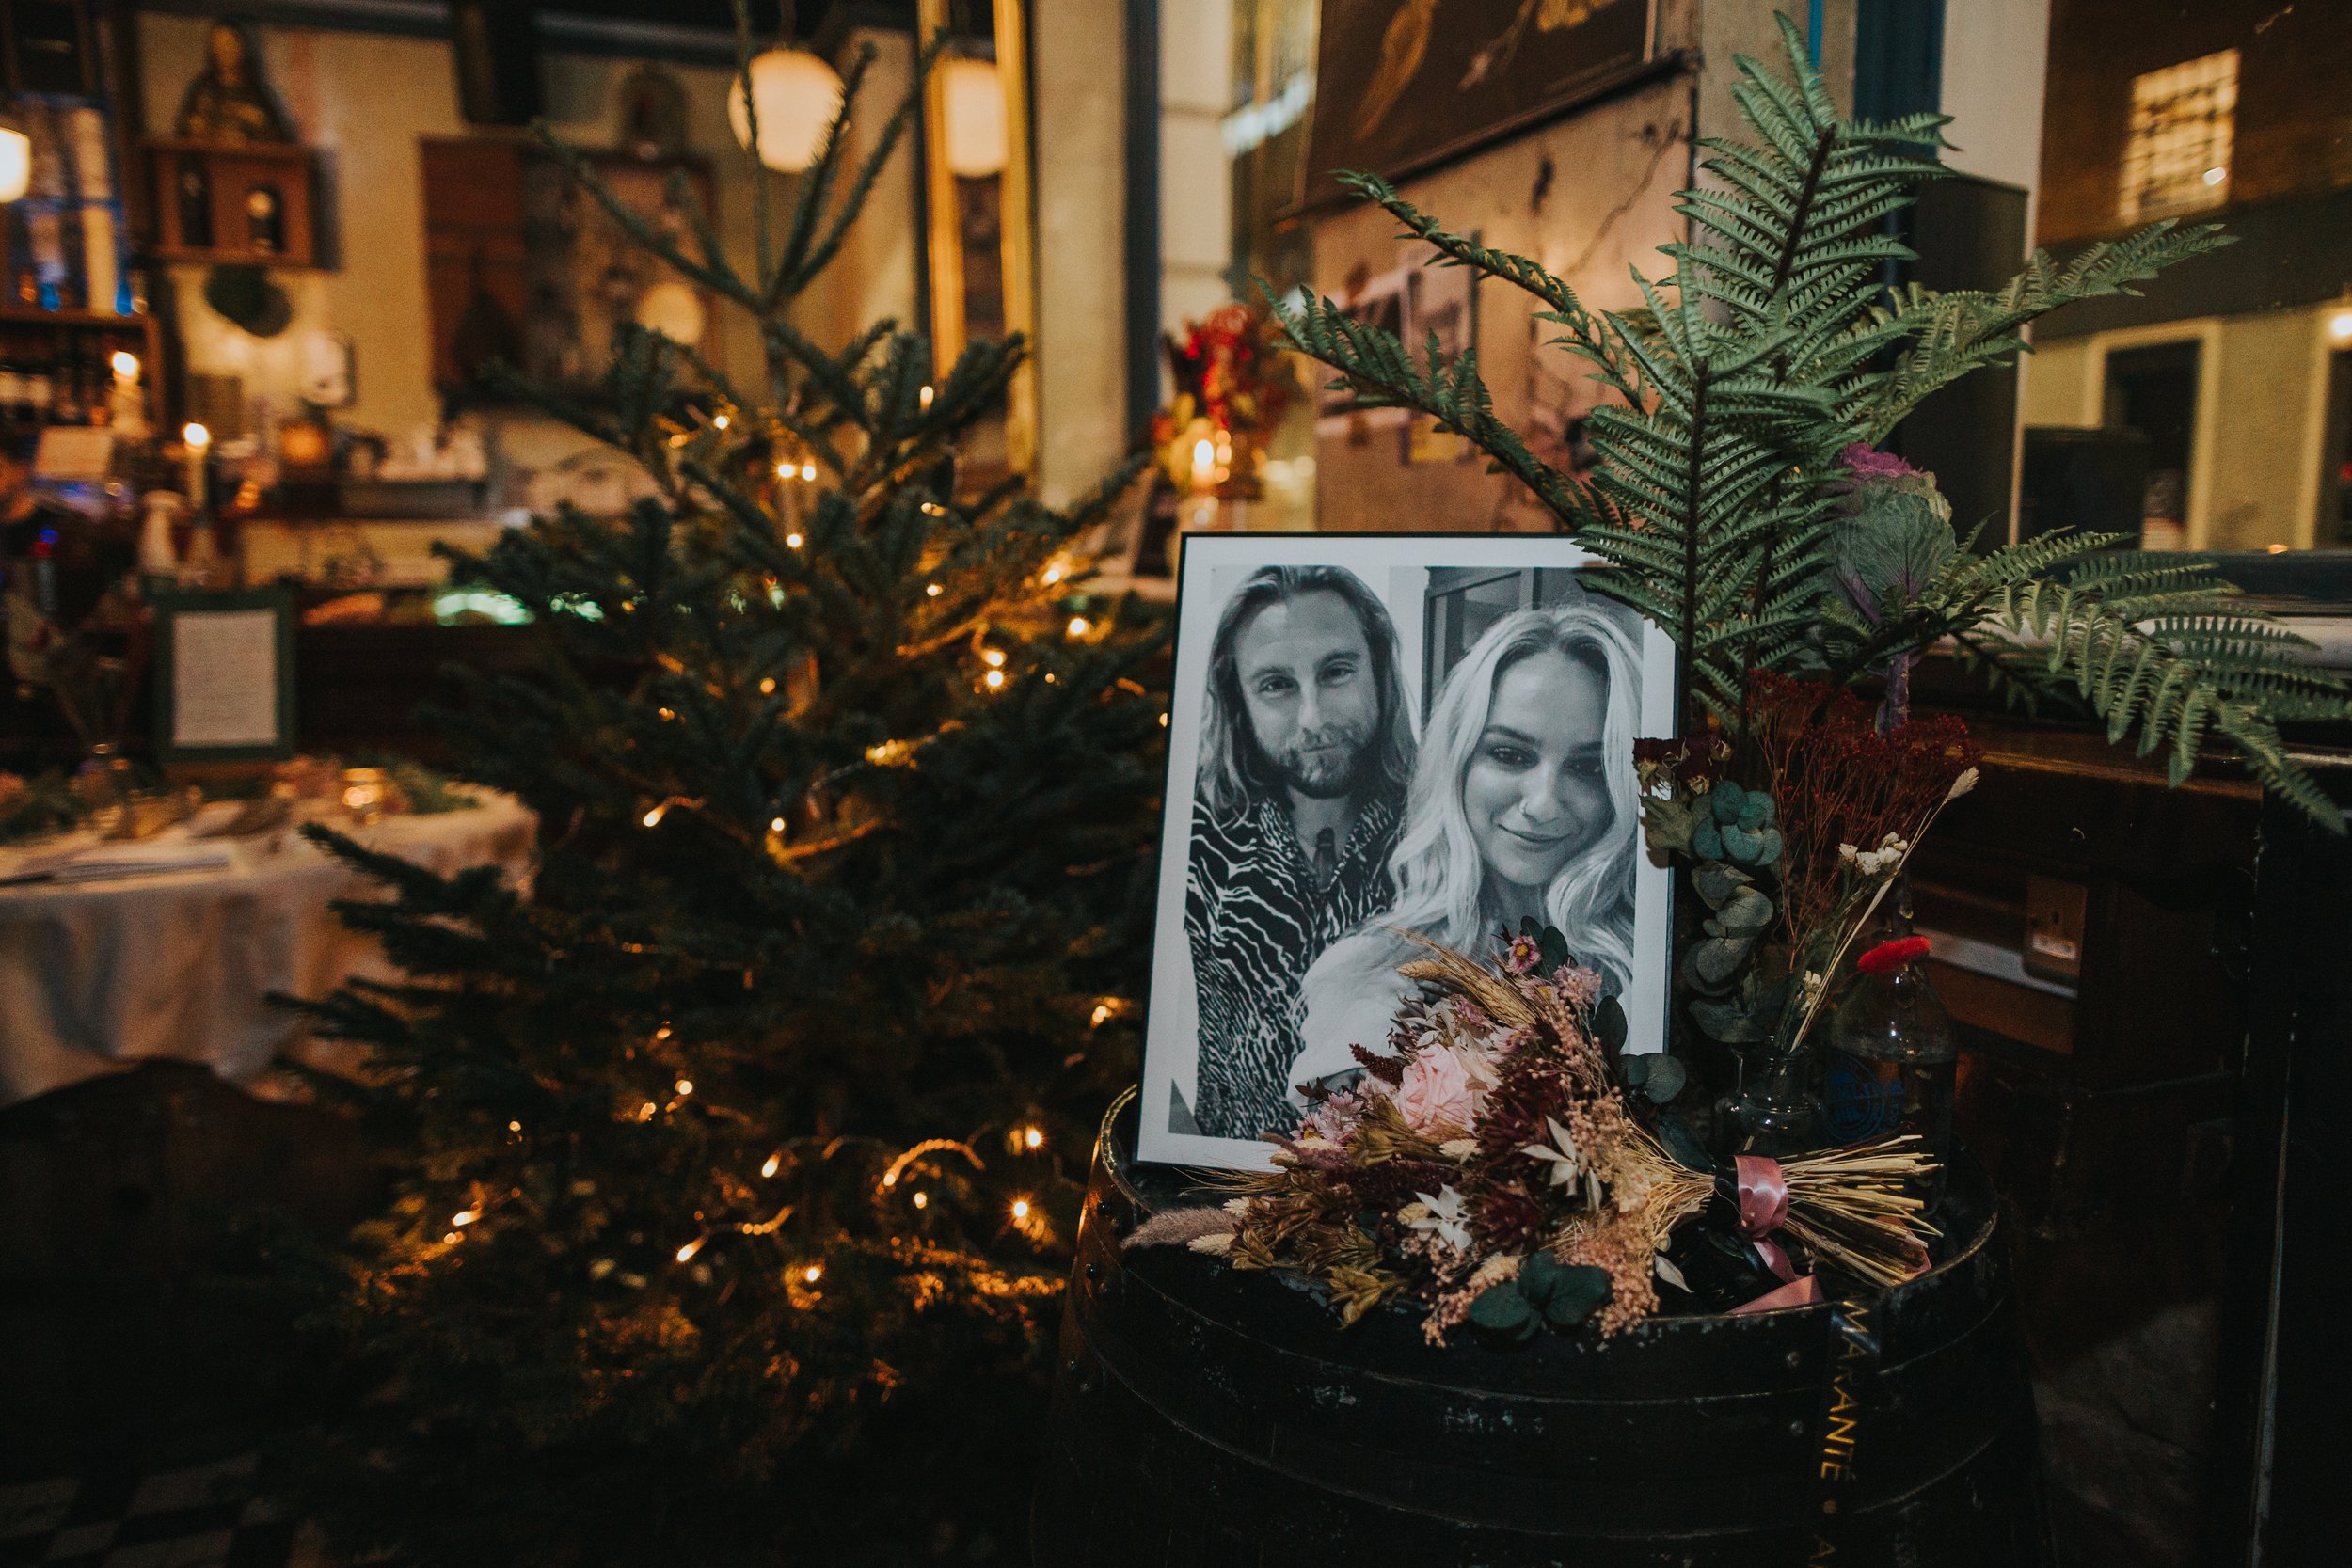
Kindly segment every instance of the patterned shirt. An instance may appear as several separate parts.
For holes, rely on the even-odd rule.
[[[1307,970],[1328,945],[1391,908],[1395,894],[1387,864],[1396,845],[1402,813],[1394,797],[1375,798],[1360,809],[1325,887],[1299,841],[1285,799],[1260,797],[1238,814],[1223,817],[1196,802],[1192,821],[1184,922],[1197,986],[1199,1021],[1196,1122],[1206,1136],[1247,1138],[1295,1126],[1297,1113],[1288,1099],[1288,1073],[1301,1048],[1300,983]]]

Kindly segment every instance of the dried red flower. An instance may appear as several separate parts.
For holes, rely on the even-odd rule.
[[[1890,973],[1928,955],[1931,944],[1926,936],[1912,935],[1898,938],[1880,943],[1864,952],[1856,960],[1856,968],[1864,974],[1877,975]]]

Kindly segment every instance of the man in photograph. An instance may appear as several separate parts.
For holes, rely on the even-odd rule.
[[[1197,1104],[1172,1103],[1169,1132],[1242,1139],[1295,1124],[1287,1073],[1299,1050],[1299,984],[1307,969],[1330,943],[1385,911],[1395,898],[1389,869],[1415,752],[1413,720],[1401,679],[1399,641],[1386,606],[1358,576],[1337,566],[1270,566],[1253,572],[1223,606],[1212,645],[1187,872],[1184,921],[1199,1004]]]

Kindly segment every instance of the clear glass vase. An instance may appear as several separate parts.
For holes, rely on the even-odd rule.
[[[1872,933],[1862,954],[1888,953],[1880,963],[1854,975],[1831,1020],[1823,1109],[1830,1142],[1844,1145],[1905,1131],[1917,1135],[1939,1166],[1926,1197],[1940,1197],[1943,1167],[1950,1156],[1958,1050],[1950,1018],[1926,974],[1923,955],[1901,948],[1887,953],[1887,943],[1915,939],[1906,888],[1898,887],[1889,902],[1894,908]]]
[[[1817,1060],[1814,1053],[1781,1053],[1775,1042],[1766,1042],[1741,1059],[1739,1085],[1724,1106],[1732,1126],[1732,1151],[1780,1159],[1821,1147],[1822,1106],[1814,1070]]]

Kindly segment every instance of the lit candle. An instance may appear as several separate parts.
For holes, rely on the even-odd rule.
[[[211,442],[210,431],[202,423],[191,421],[183,427],[183,441],[185,446],[187,469],[186,487],[192,511],[201,514],[209,503],[206,492],[206,459]]]

